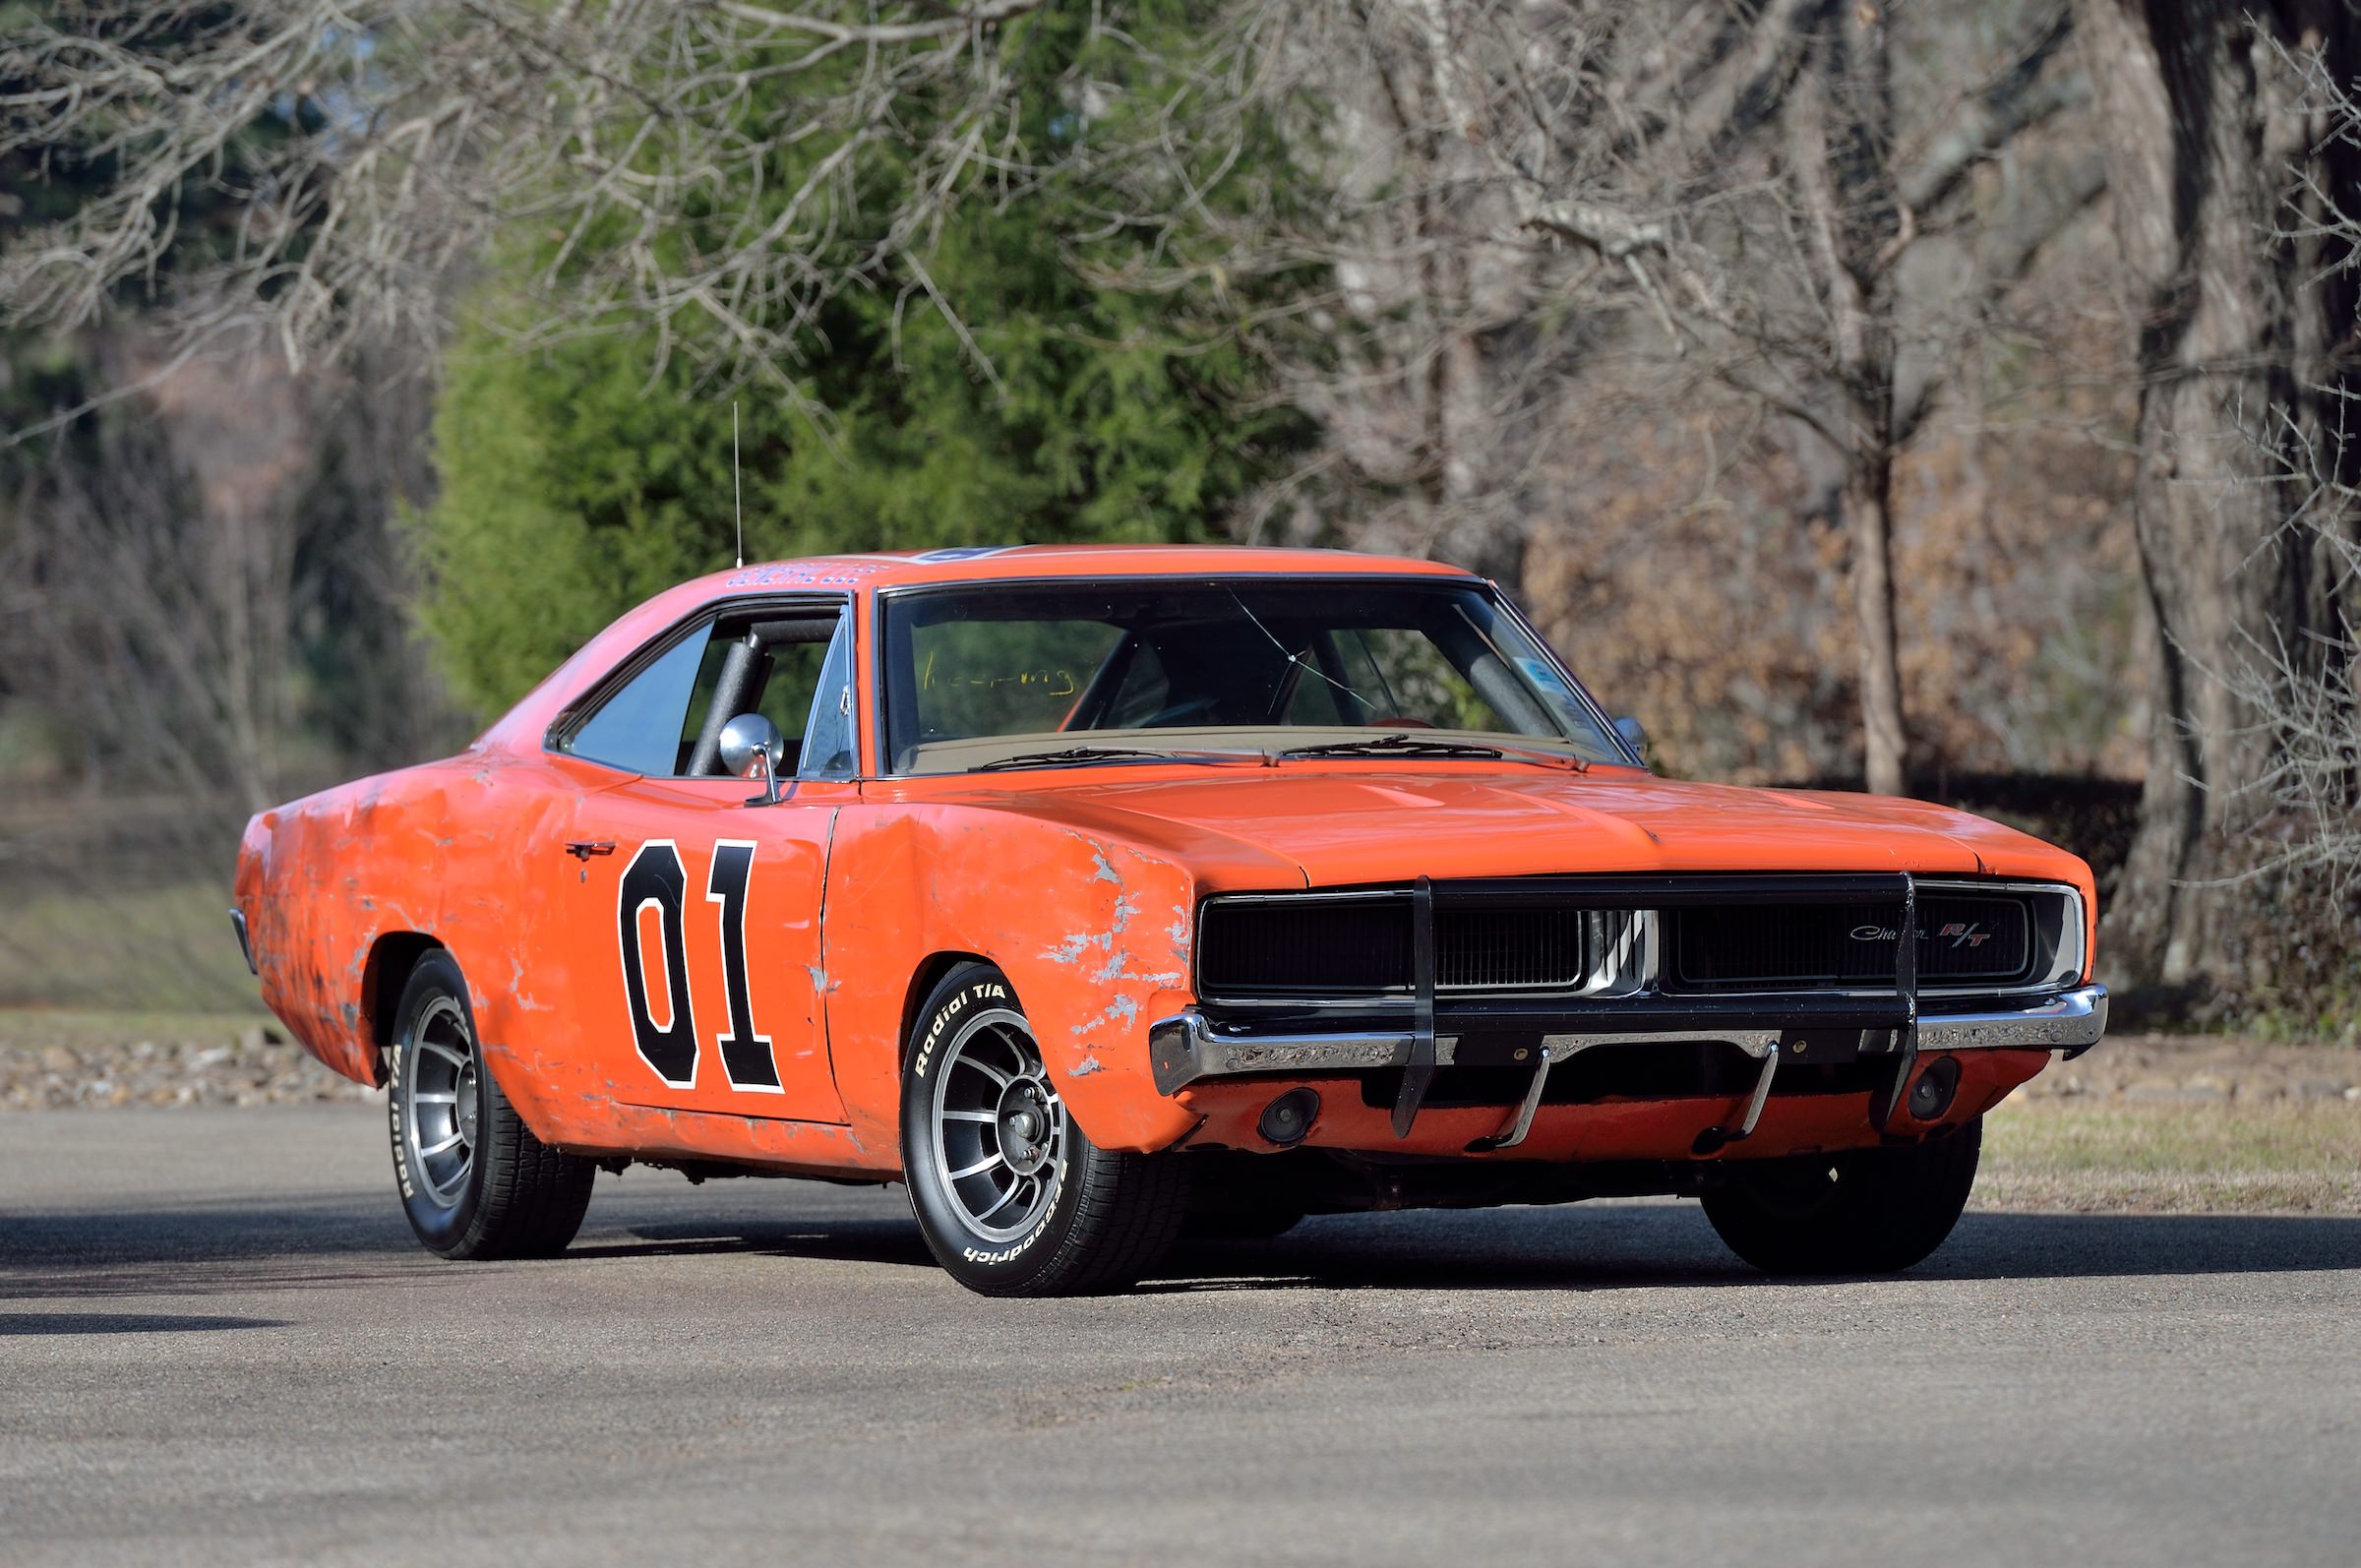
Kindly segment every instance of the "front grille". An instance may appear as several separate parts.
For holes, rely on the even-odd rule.
[[[1673,910],[1668,914],[1666,989],[1694,990],[1815,989],[1890,986],[1895,978],[1902,904],[1894,903],[1767,905]],[[1983,984],[2009,985],[2031,979],[2033,960],[2032,923],[2028,901],[2020,896],[1926,895],[1917,901],[1919,985]]]
[[[1814,903],[1807,892],[1755,903],[1762,893],[1740,887],[1730,903],[1709,902],[1714,879],[1704,878],[1651,909],[1646,888],[1626,889],[1637,907],[1588,908],[1542,880],[1504,900],[1497,885],[1455,899],[1451,883],[1433,885],[1437,994],[1449,995],[1631,995],[1651,987],[1671,995],[1891,989],[1903,911],[1900,899]],[[1207,901],[1199,926],[1197,988],[1208,1002],[1407,996],[1414,991],[1414,899],[1405,891],[1225,897]],[[1922,889],[1916,903],[1919,987],[2008,989],[2071,975],[2080,952],[2079,905],[2064,890],[1967,890],[1955,885]]]
[[[1452,910],[1438,908],[1435,915],[1437,987],[1441,991],[1574,989],[1581,984],[1586,972],[1585,919],[1582,911],[1568,909]]]
[[[1410,990],[1413,972],[1413,926],[1410,900],[1397,898],[1218,901],[1206,906],[1199,937],[1199,985],[1208,997],[1343,996]]]
[[[1411,992],[1415,983],[1413,904],[1405,895],[1374,895],[1363,898],[1217,900],[1206,907],[1199,942],[1199,986],[1209,997],[1345,996]],[[1633,912],[1549,908],[1453,908],[1439,904],[1435,911],[1436,986],[1439,993],[1580,992],[1637,975],[1639,919]]]

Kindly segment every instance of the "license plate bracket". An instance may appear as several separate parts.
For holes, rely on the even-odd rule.
[[[1891,1031],[1837,1030],[1833,1029],[1804,1030],[1790,1029],[1781,1033],[1779,1052],[1785,1063],[1791,1065],[1829,1065],[1856,1061],[1864,1053],[1864,1049],[1886,1049],[1883,1043],[1891,1038]]]

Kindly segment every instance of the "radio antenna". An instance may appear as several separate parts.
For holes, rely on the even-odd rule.
[[[736,567],[742,570],[744,566],[743,521],[743,498],[739,459],[739,403],[734,397],[732,406],[733,426],[733,482],[737,547],[736,554]]]

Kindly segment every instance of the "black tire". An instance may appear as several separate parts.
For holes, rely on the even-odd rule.
[[[1880,1274],[1905,1270],[1929,1256],[1953,1231],[1971,1189],[1979,1161],[1981,1122],[1977,1117],[1947,1137],[1921,1144],[1758,1162],[1730,1162],[1725,1181],[1702,1195],[1705,1213],[1722,1239],[1743,1260],[1769,1274],[1804,1276]]]
[[[1186,1211],[1187,1170],[1180,1159],[1099,1150],[1072,1120],[1040,1066],[1040,1055],[1012,988],[997,967],[967,962],[945,975],[922,1004],[905,1054],[901,1124],[904,1168],[912,1208],[930,1249],[946,1271],[970,1289],[989,1296],[1045,1297],[1120,1291],[1133,1285],[1165,1255]]]
[[[398,1191],[413,1231],[427,1248],[448,1258],[475,1260],[550,1256],[562,1252],[577,1233],[588,1203],[596,1169],[592,1162],[559,1153],[542,1144],[520,1119],[482,1061],[463,977],[449,953],[437,950],[422,957],[403,988],[389,1055],[389,1124]]]

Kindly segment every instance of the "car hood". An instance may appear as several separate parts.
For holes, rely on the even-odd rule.
[[[2037,875],[2081,882],[2089,874],[2075,858],[2002,825],[1927,803],[1855,794],[1758,789],[1670,781],[1629,769],[1600,767],[1582,775],[1542,769],[1392,768],[1332,770],[1282,766],[1151,780],[1107,777],[1001,798],[993,804],[1154,849],[1196,866],[1208,883],[1288,881],[1287,868],[1310,886],[1401,881],[1417,875],[1474,877],[1579,872],[1869,871]]]

